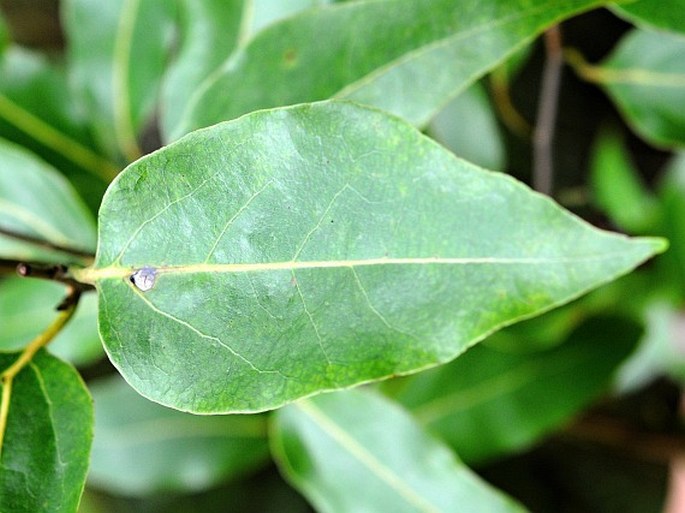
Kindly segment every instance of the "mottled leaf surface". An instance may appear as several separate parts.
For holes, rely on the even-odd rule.
[[[14,378],[7,426],[0,462],[0,510],[15,513],[76,513],[85,481],[92,438],[93,412],[92,401],[78,373],[71,366],[42,351]],[[4,370],[16,360],[18,354],[1,353],[0,358],[0,368]]]
[[[522,513],[523,508],[479,479],[444,445],[426,434],[406,412],[388,400],[367,391],[346,391],[301,401],[277,411],[272,440],[273,453],[283,473],[312,503],[322,513],[366,512],[431,513],[460,511],[498,513]]]
[[[554,307],[628,271],[663,247],[661,240],[629,238],[599,231],[507,176],[482,170],[457,158],[406,123],[382,113],[343,102],[328,102],[255,113],[193,134],[131,165],[110,187],[100,211],[100,239],[95,265],[76,274],[78,279],[95,283],[99,292],[99,329],[108,353],[125,378],[143,395],[175,408],[200,412],[260,411],[315,392],[411,372],[448,361],[496,328]]]
[[[265,417],[252,415],[196,416],[163,407],[144,399],[118,376],[88,384],[95,402],[95,433],[89,477],[89,483],[105,490],[130,496],[148,495],[165,491],[185,492],[202,490],[258,467],[268,458]]]
[[[214,74],[197,93],[182,122],[174,134],[176,138],[194,129],[237,117],[253,110],[335,97],[351,99],[390,111],[418,125],[424,125],[453,97],[548,26],[566,17],[602,4],[599,0],[557,0],[542,2],[523,0],[433,0],[377,0],[345,3],[308,10],[270,26],[255,35],[246,46],[239,48],[224,64],[221,73]]]

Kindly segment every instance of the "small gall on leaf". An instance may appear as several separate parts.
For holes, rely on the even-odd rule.
[[[143,267],[135,272],[130,276],[130,280],[137,288],[143,292],[148,291],[154,287],[156,279],[156,269],[151,267]]]

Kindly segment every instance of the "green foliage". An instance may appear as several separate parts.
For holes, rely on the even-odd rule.
[[[27,49],[10,40],[16,18],[0,19],[0,467],[0,512],[114,513],[121,511],[310,511],[362,511],[521,512],[558,512],[559,496],[549,503],[527,496],[535,472],[498,473],[562,429],[573,439],[573,422],[618,382],[620,392],[637,391],[662,375],[682,384],[685,362],[676,342],[685,296],[685,160],[683,0],[641,0],[613,5],[600,0],[350,0],[65,0],[60,4],[65,49]],[[583,127],[596,140],[588,169],[575,168],[558,183],[582,183],[580,194],[559,189],[557,197],[589,198],[576,215],[496,169],[527,177],[530,141],[518,139],[535,113],[514,110],[538,95],[537,35],[566,19],[603,5],[636,25],[596,67],[577,53],[566,52],[580,77],[594,83],[598,104],[612,101],[644,143],[675,153],[648,160],[634,153],[635,143],[615,118],[612,132]],[[617,510],[625,481],[595,485],[607,473],[595,468],[590,480],[576,451],[561,452],[558,461],[569,468],[584,510]],[[652,484],[630,483],[647,493],[634,504],[658,510]],[[470,471],[468,463],[511,493],[513,501]],[[79,367],[94,398],[96,411],[77,371],[54,354]],[[25,273],[48,281],[14,276],[17,263]],[[624,231],[619,235],[598,229],[603,223]],[[554,160],[560,175],[567,155]],[[664,170],[644,163],[669,161]],[[89,485],[79,508],[89,464]]]

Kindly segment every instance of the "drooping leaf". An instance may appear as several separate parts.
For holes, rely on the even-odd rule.
[[[29,365],[14,378],[7,426],[0,461],[0,508],[3,512],[22,513],[48,512],[53,513],[76,513],[85,481],[92,437],[93,414],[92,401],[79,375],[71,366],[40,350]],[[18,354],[0,353],[0,368],[5,369],[15,361]]]
[[[447,442],[467,462],[479,462],[525,448],[545,434],[563,424],[609,387],[614,371],[636,345],[642,332],[638,325],[620,318],[611,317],[588,320],[571,334],[567,341],[558,347],[536,352],[518,352],[508,343],[508,352],[497,347],[498,333],[493,339],[470,350],[450,364],[409,378],[394,397],[412,411],[418,422]]]
[[[38,238],[59,245],[92,252],[96,243],[96,236],[94,222],[88,210],[62,175],[29,152],[20,147],[0,139],[0,227],[18,233]],[[0,234],[0,257],[33,260],[48,260],[63,263],[74,261],[75,257],[56,251],[38,248],[34,245],[16,240]]]
[[[195,416],[162,407],[143,398],[118,377],[89,384],[95,403],[95,436],[93,446],[89,483],[107,491],[129,495],[147,495],[164,491],[194,491],[201,490],[260,466],[268,456],[268,447],[266,439],[266,419],[262,416],[231,415],[227,416]]]
[[[653,144],[668,148],[685,146],[685,113],[681,106],[685,104],[685,37],[662,32],[635,29],[623,38],[617,48],[595,73],[595,79],[603,85],[634,130]]]
[[[685,34],[685,2],[682,0],[639,0],[635,1],[617,3],[612,6],[612,10],[621,16],[640,26],[645,25],[649,28],[654,28],[676,32]]]
[[[479,84],[474,84],[449,103],[431,122],[428,128],[428,134],[458,156],[487,169],[503,170],[505,160],[503,143],[498,130],[496,119],[489,102],[487,94]]]
[[[0,284],[0,350],[15,351],[22,348],[48,326],[55,316],[55,307],[65,298],[66,290],[62,284],[41,280],[18,278],[6,278]],[[91,293],[82,295],[75,315],[50,344],[48,351],[75,365],[82,365],[94,362],[104,356],[96,325],[97,319],[97,296]]]
[[[658,214],[658,208],[656,200],[650,193],[632,164],[619,136],[612,132],[605,131],[601,133],[595,147],[591,168],[592,172],[592,184],[595,201],[606,213],[616,225],[629,233],[640,234],[654,228]]]
[[[571,0],[541,4],[524,0],[468,0],[457,2],[450,0],[388,0],[364,2],[352,2],[309,10],[270,26],[254,37],[247,46],[239,48],[224,65],[221,73],[213,74],[198,92],[174,138],[195,129],[233,118],[257,109],[325,99],[332,97],[350,99],[382,108],[421,126],[425,124],[452,98],[548,26],[566,17],[602,4],[600,0]]]
[[[283,473],[312,503],[321,513],[368,512],[420,512],[467,511],[472,513],[523,512],[523,508],[480,480],[445,446],[422,431],[408,414],[388,400],[367,391],[346,391],[304,400],[279,410],[276,414],[276,423],[272,438],[273,453]]]
[[[97,142],[107,155],[132,160],[139,156],[138,139],[141,131],[150,119],[156,106],[160,84],[174,35],[176,2],[167,0],[110,0],[103,2],[96,0],[66,0],[62,6],[63,21],[68,41],[68,61],[74,90],[83,103],[92,125]]]
[[[77,279],[96,284],[100,296],[99,330],[110,357],[132,386],[145,396],[178,409],[200,412],[262,411],[315,392],[411,372],[448,361],[497,328],[556,306],[628,271],[663,248],[661,240],[628,238],[597,230],[507,176],[484,171],[460,160],[401,120],[347,102],[326,102],[260,112],[195,133],[131,165],[110,187],[100,211],[100,238],[95,266],[76,272]]]

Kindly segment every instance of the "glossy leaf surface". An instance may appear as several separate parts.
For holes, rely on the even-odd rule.
[[[506,345],[507,349],[497,347],[498,335],[470,350],[452,363],[410,378],[406,384],[398,384],[399,392],[393,396],[411,410],[418,422],[447,442],[467,462],[479,462],[524,448],[564,422],[587,405],[609,386],[614,370],[636,345],[642,332],[638,325],[618,318],[599,318],[586,322],[573,332],[565,343],[547,350],[531,352],[517,352],[516,346]]]
[[[69,365],[42,351],[14,378],[7,426],[0,461],[0,510],[14,513],[75,513],[85,481],[92,437],[93,414],[92,401],[78,373]],[[0,368],[5,369],[15,361],[18,354],[1,353],[0,358]]]
[[[398,115],[417,125],[424,125],[453,97],[549,25],[566,17],[602,4],[596,0],[568,0],[540,3],[523,0],[434,0],[389,0],[352,2],[309,10],[270,26],[233,54],[223,67],[223,72],[212,76],[198,92],[174,138],[195,129],[233,118],[257,109],[331,98],[346,98],[373,105]]]
[[[94,222],[90,213],[64,177],[51,167],[26,150],[0,139],[0,227],[60,245],[81,250],[93,250],[96,243],[96,236]],[[47,260],[63,263],[73,261],[75,257],[56,251],[38,248],[34,245],[5,236],[0,234],[0,257],[5,258]]]
[[[635,131],[654,144],[668,148],[685,146],[685,114],[682,108],[685,103],[685,37],[662,32],[635,29],[623,38],[619,46],[598,70],[597,79],[604,86]]]
[[[166,408],[144,399],[117,376],[89,384],[95,403],[95,432],[89,482],[99,488],[127,495],[147,495],[164,491],[194,491],[201,490],[257,467],[264,463],[268,456],[266,437],[266,419],[262,416],[231,415],[227,416],[195,416]]]
[[[301,401],[277,411],[272,444],[274,455],[283,473],[312,503],[321,513],[368,512],[437,512],[460,511],[497,513],[524,512],[523,508],[490,487],[473,474],[448,448],[422,431],[407,413],[389,401],[369,392],[346,391]]]
[[[54,318],[56,306],[63,300],[67,292],[65,286],[59,283],[42,280],[22,278],[5,278],[0,284],[0,350],[11,351],[19,350],[45,329]],[[97,331],[97,296],[92,293],[82,295],[75,315],[50,344],[49,351],[59,357],[75,365],[82,365],[94,362],[104,356],[103,350]]]
[[[100,300],[99,330],[111,358],[127,380],[143,395],[176,408],[201,412],[260,411],[315,392],[414,371],[449,360],[497,328],[548,309],[628,271],[664,246],[660,240],[628,238],[599,231],[507,176],[483,171],[461,160],[402,121],[379,112],[344,102],[327,102],[257,113],[198,132],[131,165],[110,187],[100,211],[100,237],[96,264],[76,276],[97,286]]]

